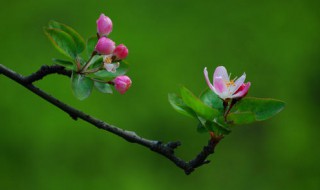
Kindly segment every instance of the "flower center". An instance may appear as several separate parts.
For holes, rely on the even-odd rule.
[[[104,59],[104,63],[108,64],[112,63],[112,58],[111,57],[107,57]]]
[[[226,82],[226,86],[229,88],[231,86],[235,86],[234,80],[230,80],[232,81]]]

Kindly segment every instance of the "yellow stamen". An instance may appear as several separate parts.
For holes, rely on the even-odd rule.
[[[226,83],[227,88],[228,87],[232,86],[230,85],[235,86],[234,81],[235,80],[232,80]]]
[[[111,57],[107,57],[104,59],[104,63],[108,63],[106,64],[112,63],[112,58]]]

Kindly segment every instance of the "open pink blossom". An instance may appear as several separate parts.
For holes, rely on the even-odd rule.
[[[217,94],[220,98],[224,100],[229,99],[241,98],[245,96],[247,94],[251,84],[250,82],[244,83],[246,76],[245,72],[241,77],[236,80],[235,79],[231,80],[230,79],[228,74],[226,68],[222,66],[218,66],[215,71],[213,77],[213,83],[212,85],[208,77],[208,73],[207,68],[204,69],[204,73],[206,81],[211,90]]]
[[[120,94],[124,94],[131,86],[132,82],[130,78],[128,76],[124,75],[116,77],[114,80],[113,80],[115,88]]]

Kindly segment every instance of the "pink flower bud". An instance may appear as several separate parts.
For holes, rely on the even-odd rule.
[[[122,44],[121,44],[119,45],[115,48],[115,49],[113,53],[118,59],[124,59],[126,58],[128,54],[128,50],[126,46]]]
[[[131,79],[127,76],[124,75],[116,77],[113,81],[115,85],[115,89],[121,94],[124,94],[130,87],[132,83]]]
[[[239,89],[233,94],[237,96],[237,98],[242,98],[246,96],[251,85],[251,83],[249,82],[245,83],[243,83],[239,88]]]
[[[99,54],[106,55],[112,54],[113,50],[114,52],[115,47],[115,43],[110,39],[105,37],[101,37],[98,41],[96,45],[95,49]]]
[[[97,26],[97,31],[100,36],[109,35],[109,33],[111,33],[113,25],[112,26],[112,22],[111,19],[103,14],[102,13],[97,21],[96,20]]]

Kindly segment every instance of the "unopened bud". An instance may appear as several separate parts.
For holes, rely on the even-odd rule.
[[[128,50],[126,46],[122,44],[121,44],[119,45],[115,48],[115,49],[113,53],[118,59],[124,59],[126,58],[128,54]]]
[[[105,37],[101,37],[98,41],[96,45],[95,49],[99,54],[106,55],[112,54],[113,50],[114,52],[115,47],[115,43],[110,39]]]
[[[121,94],[124,94],[130,87],[132,83],[131,79],[127,76],[125,75],[120,76],[116,77],[113,81],[115,85],[115,89]]]
[[[110,34],[108,33],[111,33],[113,25],[111,19],[103,14],[102,13],[97,21],[96,20],[97,26],[97,31],[100,36],[105,36]]]

